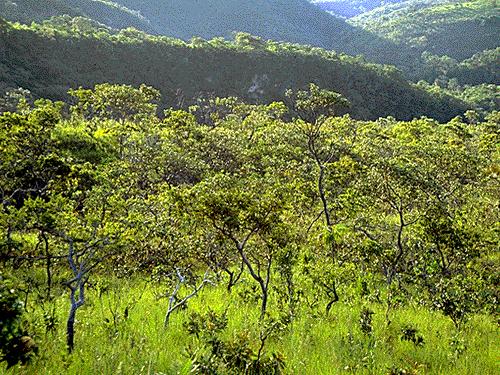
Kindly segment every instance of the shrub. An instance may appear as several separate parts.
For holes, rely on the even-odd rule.
[[[11,281],[7,279],[0,273],[0,361],[6,361],[9,368],[20,362],[23,364],[27,363],[32,355],[37,352],[37,347],[33,339],[23,332],[21,325],[21,319],[24,309],[24,305],[21,301],[18,294]]]

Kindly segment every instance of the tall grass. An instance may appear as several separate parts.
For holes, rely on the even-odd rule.
[[[185,350],[188,345],[197,346],[197,339],[187,334],[184,324],[192,311],[203,312],[211,309],[219,313],[227,311],[228,326],[224,334],[230,338],[244,331],[255,338],[257,347],[260,327],[258,303],[244,301],[238,294],[244,284],[236,286],[231,295],[222,287],[208,287],[188,302],[188,308],[174,313],[167,329],[162,325],[168,301],[157,296],[162,291],[159,286],[135,280],[110,280],[106,289],[98,287],[89,290],[86,304],[77,312],[76,345],[73,355],[67,355],[65,344],[65,320],[68,308],[67,296],[62,293],[54,300],[53,306],[30,303],[28,307],[28,326],[39,346],[39,354],[26,366],[17,366],[7,370],[4,364],[0,368],[1,374],[58,374],[189,374],[192,366]],[[352,299],[337,302],[327,316],[323,311],[323,305],[313,309],[303,306],[283,334],[270,340],[266,345],[266,351],[279,351],[285,355],[287,374],[334,374],[345,373],[368,374],[499,374],[500,338],[497,325],[490,316],[474,315],[459,332],[447,317],[419,306],[410,305],[393,310],[390,325],[386,322],[384,304]],[[401,330],[408,325],[414,327],[425,342],[421,346],[402,339]],[[364,307],[373,311],[372,332],[363,334],[359,320]],[[47,332],[43,313],[54,307],[57,324],[55,330]],[[275,297],[269,313],[278,314]]]

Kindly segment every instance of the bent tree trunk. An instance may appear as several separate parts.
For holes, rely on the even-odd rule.
[[[164,328],[168,327],[171,314],[176,310],[185,305],[188,300],[196,296],[198,293],[207,283],[212,284],[212,281],[208,277],[210,270],[211,269],[207,269],[200,284],[194,287],[191,293],[179,301],[180,302],[175,303],[177,299],[177,295],[182,285],[186,282],[185,277],[181,273],[177,268],[177,274],[179,281],[176,286],[169,298],[169,302],[167,311],[164,320]]]
[[[261,309],[260,320],[264,319],[267,308],[268,298],[268,288],[270,280],[271,273],[272,257],[270,256],[267,260],[267,265],[266,269],[265,278],[261,275],[260,268],[259,266],[257,273],[246,255],[244,249],[246,242],[246,240],[240,243],[235,240],[238,251],[239,252],[243,262],[246,266],[254,280],[258,282],[261,290],[261,300],[262,298]]]
[[[335,281],[332,281],[332,286],[330,287],[326,284],[324,284],[327,290],[327,295],[330,299],[330,300],[326,307],[326,314],[330,314],[329,313],[333,304],[339,301],[339,297],[337,292],[336,285]]]

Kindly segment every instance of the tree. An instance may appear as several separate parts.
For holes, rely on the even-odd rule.
[[[75,321],[77,311],[85,304],[85,288],[90,277],[95,268],[102,265],[104,261],[120,252],[124,244],[134,232],[129,216],[123,205],[118,203],[121,192],[111,192],[99,186],[93,188],[83,202],[76,202],[65,199],[58,200],[59,212],[54,235],[58,237],[61,245],[67,248],[66,257],[71,276],[65,283],[69,290],[70,307],[67,320],[67,346],[70,353],[74,350],[74,343]],[[84,205],[81,211],[77,210],[78,205]]]
[[[87,119],[109,119],[122,122],[128,121],[137,122],[156,116],[157,107],[156,103],[160,100],[160,92],[152,87],[143,84],[136,88],[129,85],[115,85],[106,83],[97,85],[92,89],[85,89],[81,88],[74,90],[70,90],[69,93],[77,102],[71,108],[74,115]]]
[[[260,37],[254,36],[248,33],[242,32],[238,32],[234,34],[234,41],[237,46],[243,49],[251,49],[249,50],[257,49],[261,49],[265,48],[266,44]]]
[[[321,89],[316,85],[311,83],[308,91],[299,91],[295,93],[290,90],[286,94],[292,101],[293,111],[300,117],[297,122],[299,131],[305,136],[310,157],[313,159],[318,169],[317,188],[322,204],[326,227],[330,228],[333,224],[325,189],[325,175],[328,165],[340,159],[341,151],[330,136],[324,133],[324,129],[327,123],[327,117],[336,115],[339,110],[348,106],[349,102],[340,94],[330,91]]]
[[[295,92],[288,90],[286,95],[292,102],[293,113],[299,117],[295,121],[298,131],[305,139],[309,156],[318,169],[316,187],[321,203],[326,230],[325,244],[328,248],[332,263],[336,262],[336,241],[331,239],[335,234],[332,227],[339,221],[332,219],[331,194],[327,193],[325,180],[331,165],[340,161],[341,157],[348,152],[343,144],[343,138],[339,135],[340,142],[335,142],[335,135],[333,129],[337,128],[335,122],[343,124],[344,120],[331,118],[342,109],[349,106],[349,101],[340,94],[330,91],[321,89],[316,85],[311,83],[308,91],[301,91]],[[327,314],[333,304],[339,300],[335,278],[330,277],[320,281],[330,299],[326,308]],[[316,217],[309,227],[310,228],[320,216]],[[338,128],[344,130],[342,135],[347,134],[340,124]],[[331,181],[330,186],[334,185],[337,181]]]
[[[235,177],[220,173],[195,186],[187,197],[194,202],[193,209],[198,218],[206,221],[228,241],[232,243],[234,249],[240,257],[251,277],[258,283],[261,293],[261,320],[265,315],[268,303],[269,287],[272,274],[272,267],[278,248],[283,245],[277,240],[275,233],[281,222],[281,215],[284,211],[285,193],[276,181],[264,181],[255,176]]]
[[[293,114],[298,118],[320,128],[322,120],[326,117],[338,116],[341,112],[349,107],[350,103],[345,97],[338,93],[330,90],[323,89],[311,82],[307,91],[298,90],[300,91],[287,90],[285,94],[290,102],[289,104]]]
[[[33,98],[30,91],[22,88],[18,88],[11,90],[7,91],[1,99],[0,97],[0,114],[3,112],[14,112],[27,113],[30,109],[33,104]]]

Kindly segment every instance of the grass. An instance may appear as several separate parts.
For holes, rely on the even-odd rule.
[[[436,312],[417,306],[407,306],[392,310],[390,326],[385,322],[385,305],[353,299],[344,302],[341,298],[327,317],[322,311],[324,305],[311,309],[303,306],[293,322],[280,337],[273,338],[266,345],[266,352],[279,351],[286,357],[286,374],[336,374],[345,373],[368,374],[444,374],[496,374],[500,372],[499,360],[500,338],[497,325],[489,315],[474,315],[460,331],[456,330],[450,319]],[[162,326],[168,300],[156,298],[161,290],[160,286],[132,280],[114,282],[106,292],[97,288],[89,290],[86,304],[77,313],[75,352],[71,355],[66,354],[65,339],[65,320],[68,308],[67,296],[62,294],[54,300],[55,314],[59,323],[54,331],[46,333],[42,306],[29,305],[29,326],[40,348],[39,354],[28,366],[17,366],[8,370],[3,365],[0,369],[1,374],[76,374],[190,374],[191,364],[185,352],[187,345],[196,345],[198,340],[187,334],[183,325],[192,311],[204,312],[209,307],[220,314],[227,309],[229,321],[224,334],[229,338],[247,330],[258,343],[259,325],[259,303],[245,302],[238,295],[239,284],[230,296],[223,287],[210,287],[189,302],[188,308],[173,314],[168,329]],[[408,324],[412,325],[424,339],[424,345],[417,346],[411,342],[401,340],[401,329]],[[372,333],[361,333],[359,319],[363,307],[373,310]],[[128,319],[123,318],[127,304],[129,308]],[[274,297],[271,308],[277,311]]]

